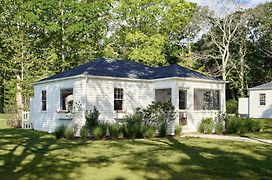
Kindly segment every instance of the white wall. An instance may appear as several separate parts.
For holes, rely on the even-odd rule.
[[[114,118],[116,118],[116,113],[114,110],[114,88],[123,88],[124,95],[123,108],[129,114],[134,112],[137,107],[143,108],[150,104],[154,99],[154,90],[151,82],[145,81],[116,80],[112,79],[96,79],[88,78],[87,87],[87,110],[93,109],[93,106],[96,106],[100,112],[99,120],[110,123],[114,122]]]
[[[249,117],[254,118],[272,118],[272,90],[250,90],[249,93]],[[266,95],[266,105],[260,105],[260,102],[259,95],[265,93]]]
[[[34,85],[34,96],[31,102],[30,116],[30,120],[33,125],[35,129],[42,131],[52,132],[61,124],[73,125],[76,124],[80,125],[84,119],[85,100],[84,96],[86,88],[85,85],[85,81],[84,77],[79,79],[74,79],[57,81]],[[82,107],[83,111],[75,116],[74,120],[60,120],[60,118],[64,118],[67,114],[57,112],[60,108],[60,89],[65,89],[68,88],[73,88],[73,97],[74,103],[79,101],[82,102]],[[41,111],[42,104],[41,100],[42,98],[41,92],[46,89],[47,95],[47,111]]]
[[[34,85],[34,95],[31,106],[30,113],[30,117],[35,129],[43,131],[52,132],[61,124],[69,124],[71,125],[76,124],[81,125],[85,123],[84,113],[86,109],[89,110],[96,106],[101,113],[99,119],[104,122],[112,123],[116,117],[116,113],[114,110],[114,88],[123,88],[124,92],[124,96],[123,109],[127,111],[128,114],[133,113],[137,107],[145,108],[148,105],[155,100],[155,89],[164,89],[171,88],[171,99],[176,111],[178,112],[178,94],[179,89],[187,90],[187,109],[186,111],[188,115],[187,126],[183,128],[184,132],[188,131],[192,132],[197,130],[198,125],[203,117],[215,117],[219,111],[213,110],[194,110],[194,102],[193,97],[195,88],[206,89],[220,90],[221,111],[225,113],[225,84],[214,82],[206,82],[176,79],[163,79],[154,81],[120,80],[112,78],[90,78],[82,77],[77,79],[61,80]],[[61,117],[65,117],[65,113],[60,113],[56,112],[60,107],[60,89],[64,88],[73,88],[74,102],[81,101],[82,105],[82,112],[73,120],[60,120]],[[47,90],[47,111],[42,113],[41,109],[41,90]],[[178,123],[178,118],[173,122],[171,123],[168,132],[173,132],[176,123]]]

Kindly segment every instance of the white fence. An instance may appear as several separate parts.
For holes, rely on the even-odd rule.
[[[27,111],[23,111],[22,114],[22,128],[25,129],[32,129],[33,127],[31,122],[30,124],[29,117],[29,112]]]

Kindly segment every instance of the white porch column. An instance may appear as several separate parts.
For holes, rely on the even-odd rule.
[[[170,134],[174,135],[175,125],[178,124],[179,114],[178,115],[179,105],[179,88],[177,83],[175,82],[174,82],[171,88],[171,100],[172,104],[174,107],[174,109],[177,114],[175,120],[171,123],[169,131]]]

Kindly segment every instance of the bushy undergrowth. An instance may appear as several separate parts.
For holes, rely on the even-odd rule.
[[[175,128],[175,136],[179,136],[177,137],[181,136],[182,130],[182,126],[178,125],[176,125]]]
[[[93,129],[92,133],[93,137],[97,140],[102,138],[104,134],[104,131],[102,126],[97,126]]]
[[[84,127],[81,127],[80,132],[80,137],[83,141],[84,140],[86,139],[88,134],[88,130],[86,126],[82,126]]]
[[[211,134],[213,130],[214,125],[213,120],[212,118],[203,118],[201,121],[200,126],[199,124],[198,130],[200,133],[209,134]]]
[[[124,133],[123,126],[118,124],[112,124],[108,126],[109,133],[112,138],[123,138]]]
[[[66,126],[65,125],[61,125],[57,127],[55,131],[55,135],[56,139],[60,139],[65,137],[65,132]]]
[[[259,121],[254,120],[250,118],[243,118],[236,116],[228,116],[225,121],[226,125],[226,133],[233,134],[242,134],[250,132],[257,132],[261,130],[262,128],[262,127]]]
[[[238,116],[225,116],[219,115],[215,121],[215,122],[210,118],[204,118],[199,125],[198,130],[201,133],[210,134],[214,131],[217,134],[223,134],[221,133],[228,134],[244,134],[250,132],[257,132],[261,130],[262,126],[260,122],[256,120],[254,120],[250,118],[242,118]]]
[[[69,127],[67,127],[64,132],[65,138],[70,139],[68,140],[74,139],[74,135],[75,133],[73,128]]]

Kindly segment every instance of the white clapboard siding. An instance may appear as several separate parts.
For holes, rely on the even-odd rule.
[[[187,90],[187,110],[186,110],[188,118],[186,127],[184,127],[184,131],[196,131],[200,122],[203,117],[210,117],[214,118],[220,111],[201,111],[194,110],[194,89],[209,89],[220,90],[221,112],[225,112],[225,84],[214,81],[205,81],[197,80],[195,81],[183,79],[170,78],[154,80],[150,81],[146,80],[134,80],[118,78],[114,78],[78,77],[78,78],[62,80],[64,79],[55,80],[51,82],[38,83],[34,85],[34,96],[31,101],[30,110],[30,121],[33,125],[34,129],[50,132],[54,132],[57,127],[62,124],[66,124],[70,126],[76,125],[80,126],[85,123],[85,110],[91,110],[95,105],[100,112],[99,120],[104,122],[111,123],[115,122],[116,114],[114,110],[114,88],[122,88],[124,91],[124,100],[123,109],[126,110],[126,114],[133,113],[137,107],[144,108],[155,100],[155,89],[171,89],[171,100],[177,112],[178,112],[178,93],[179,89],[183,89]],[[81,102],[82,106],[82,111],[74,116],[69,120],[70,116],[66,113],[61,113],[57,112],[60,107],[60,89],[73,88],[74,103]],[[42,90],[47,90],[47,111],[41,111],[41,94]],[[174,132],[175,124],[178,123],[178,117],[170,124],[168,131],[170,132]]]
[[[249,117],[254,118],[272,118],[272,91],[270,90],[250,90],[249,93]],[[260,105],[260,94],[265,94],[266,96],[266,104],[264,105]]]

